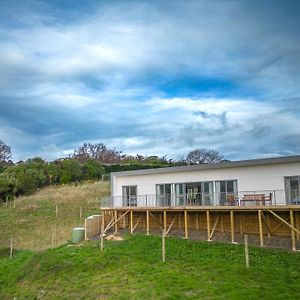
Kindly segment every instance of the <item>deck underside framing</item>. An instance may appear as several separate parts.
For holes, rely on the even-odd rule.
[[[120,229],[126,228],[132,233],[137,229],[145,230],[145,234],[151,234],[151,230],[160,230],[168,234],[177,229],[183,230],[183,238],[189,238],[189,230],[206,230],[208,241],[212,240],[216,232],[230,232],[231,242],[235,244],[235,236],[237,233],[242,234],[255,234],[259,236],[260,245],[264,247],[264,242],[266,237],[274,236],[291,237],[291,249],[296,251],[297,241],[300,241],[300,206],[262,206],[240,207],[233,206],[199,207],[123,207],[101,208],[102,215],[104,216],[104,224],[108,227],[114,226],[115,234]]]

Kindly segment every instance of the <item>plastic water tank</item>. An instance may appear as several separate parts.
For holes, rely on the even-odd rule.
[[[85,229],[81,227],[77,227],[73,229],[72,238],[72,243],[78,243],[82,242],[85,238]]]

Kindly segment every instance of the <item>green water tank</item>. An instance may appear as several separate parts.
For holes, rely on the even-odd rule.
[[[82,242],[85,238],[85,229],[81,227],[77,227],[73,229],[72,238],[72,243],[78,243]]]

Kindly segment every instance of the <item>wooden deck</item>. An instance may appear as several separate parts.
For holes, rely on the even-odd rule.
[[[102,223],[97,225],[103,234],[112,229],[116,234],[119,229],[127,228],[131,234],[138,229],[148,235],[151,234],[151,230],[160,230],[167,235],[172,233],[172,230],[182,229],[184,238],[189,238],[189,230],[205,230],[207,234],[207,240],[212,241],[216,232],[230,233],[231,242],[235,244],[235,234],[255,234],[259,236],[260,245],[264,247],[264,241],[266,237],[277,236],[290,237],[291,241],[291,249],[296,251],[297,241],[300,241],[300,206],[296,205],[282,205],[280,206],[201,206],[177,207],[102,207],[101,210],[103,217],[100,221]]]

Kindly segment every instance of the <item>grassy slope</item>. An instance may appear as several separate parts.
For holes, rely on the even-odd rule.
[[[84,224],[83,218],[92,214],[99,214],[99,208],[100,198],[110,194],[109,182],[98,182],[94,183],[85,183],[78,186],[66,186],[50,187],[43,189],[31,196],[18,198],[15,209],[11,203],[9,207],[0,207],[0,246],[7,246],[11,237],[14,237],[14,243],[17,248],[42,249],[51,247],[52,239],[52,233],[55,229],[56,223],[57,241],[58,245],[64,243],[70,239],[71,231],[74,226],[81,226]],[[80,206],[83,206],[83,216],[80,220]],[[58,217],[56,220],[56,204],[58,204]]]
[[[300,254],[260,248],[250,247],[251,268],[247,271],[244,266],[243,246],[227,244],[200,242],[171,238],[167,238],[167,255],[165,265],[161,261],[161,241],[159,237],[135,235],[122,242],[106,242],[105,251],[100,252],[98,246],[93,242],[86,242],[83,247],[71,246],[62,246],[54,250],[48,250],[36,253],[23,251],[17,253],[13,260],[7,259],[7,253],[0,258],[0,299],[11,299],[15,297],[19,299],[53,299],[260,299],[299,299],[300,293]]]

